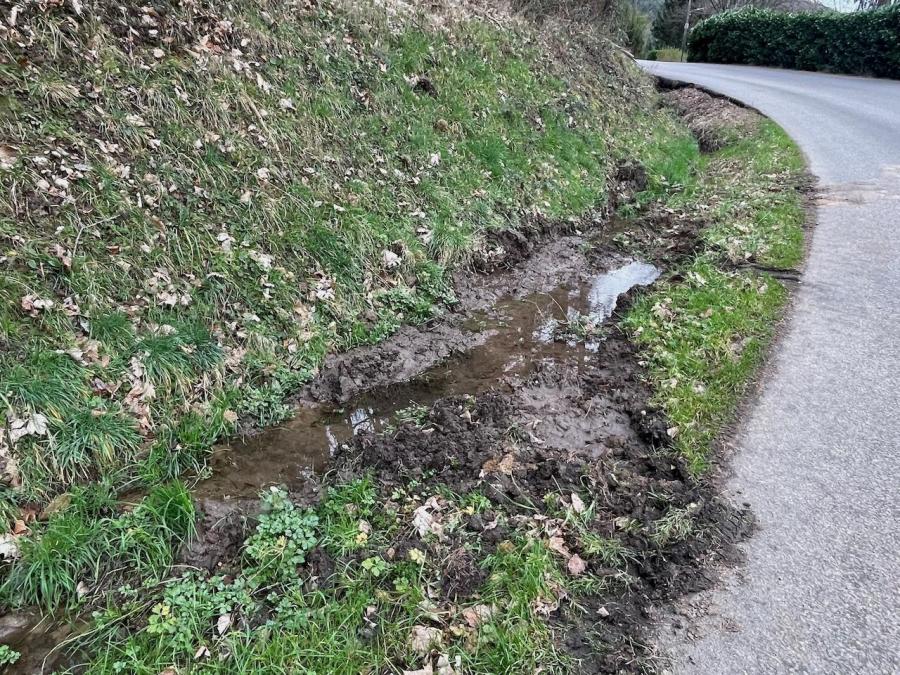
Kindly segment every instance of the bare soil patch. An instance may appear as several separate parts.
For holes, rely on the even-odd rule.
[[[713,485],[696,481],[670,450],[669,426],[663,414],[650,403],[652,395],[640,358],[627,336],[610,321],[591,323],[591,295],[611,273],[632,263],[635,253],[665,270],[695,250],[700,223],[666,212],[648,213],[628,223],[607,222],[588,234],[572,233],[547,242],[537,229],[538,242],[514,249],[519,262],[503,273],[463,275],[458,280],[459,304],[436,326],[404,329],[380,346],[355,350],[329,359],[320,376],[304,391],[298,420],[226,450],[212,480],[197,487],[205,513],[199,540],[184,551],[184,561],[210,569],[229,566],[245,533],[251,494],[268,484],[285,483],[300,503],[315,503],[323,485],[342,483],[372,473],[387,504],[396,489],[413,484],[422,495],[447,490],[462,496],[477,490],[489,499],[489,509],[470,517],[448,537],[423,542],[413,534],[392,542],[392,555],[403,556],[413,548],[424,548],[429,558],[445,560],[440,594],[447,605],[476,595],[485,577],[483,559],[524,527],[585,566],[576,572],[608,580],[603,592],[570,599],[562,592],[545,610],[583,673],[635,671],[651,657],[641,644],[648,608],[710,584],[700,558],[733,555],[733,545],[751,529],[751,516],[720,501]],[[586,528],[576,531],[559,518],[560,502],[572,509],[573,493],[593,502],[594,514]],[[324,582],[337,561],[320,552],[311,564]],[[584,546],[588,540],[608,542],[618,553],[604,559]],[[620,312],[638,289],[614,299]],[[674,533],[663,532],[668,518],[682,518]],[[397,413],[412,405],[422,408],[415,419]]]
[[[752,132],[759,119],[759,115],[750,109],[736,105],[725,98],[713,96],[699,89],[691,87],[682,87],[665,92],[663,96],[664,102],[674,108],[697,139],[702,151],[712,152],[725,146],[737,135],[744,135]]]

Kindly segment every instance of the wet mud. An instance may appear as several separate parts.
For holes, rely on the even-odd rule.
[[[203,515],[198,538],[182,552],[182,561],[212,570],[225,568],[237,555],[261,487],[282,483],[302,503],[315,503],[324,486],[372,473],[385,496],[413,481],[425,492],[438,485],[460,495],[476,489],[489,497],[491,509],[471,517],[446,541],[394,541],[397,556],[412,547],[429,547],[428,556],[446,561],[440,591],[447,604],[475,594],[485,579],[480,560],[513,534],[510,524],[543,515],[549,494],[589,494],[597,506],[590,532],[630,552],[624,559],[604,562],[581,548],[580,539],[563,532],[566,548],[589,562],[587,572],[610,580],[608,592],[568,602],[563,597],[549,617],[582,673],[633,672],[652,667],[652,654],[641,643],[651,608],[713,583],[702,561],[737,557],[734,545],[752,529],[752,516],[719,500],[715,486],[695,481],[672,451],[666,418],[654,405],[639,354],[615,320],[639,292],[696,249],[700,224],[669,213],[645,213],[625,226],[618,222],[588,234],[568,235],[533,248],[518,267],[488,275],[470,274],[458,279],[459,305],[436,327],[404,329],[383,344],[329,358],[317,379],[302,393],[297,416],[288,423],[217,450],[211,478],[197,486],[196,493]],[[673,513],[686,514],[692,524],[690,535],[662,542],[659,524]],[[319,551],[308,564],[319,579],[338,563]]]
[[[6,645],[20,654],[16,662],[0,670],[6,675],[29,675],[35,673],[49,673],[68,666],[71,660],[63,645],[65,641],[85,628],[85,622],[77,619],[70,623],[58,623],[49,618],[42,618],[38,611],[13,612],[0,617],[0,644]]]
[[[579,276],[546,292],[551,277],[534,279],[517,293],[499,297],[489,308],[471,311],[455,326],[444,326],[412,336],[407,329],[379,348],[361,350],[336,358],[308,390],[292,420],[213,451],[212,477],[198,485],[194,495],[200,498],[252,499],[263,487],[282,484],[295,491],[308,484],[312,475],[326,473],[336,452],[360,433],[384,432],[415,411],[448,396],[476,396],[493,391],[511,392],[520,389],[525,379],[552,363],[580,370],[604,338],[604,324],[613,314],[621,297],[634,288],[649,285],[659,276],[660,270],[651,264],[616,256],[607,257],[608,270]],[[556,436],[578,423],[555,418]],[[390,384],[370,385],[381,378],[364,376],[370,368],[391,380]],[[491,292],[484,288],[478,294],[477,305]],[[568,239],[564,246],[577,249],[578,240]]]

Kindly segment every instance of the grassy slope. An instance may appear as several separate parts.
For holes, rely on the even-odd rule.
[[[83,11],[26,3],[2,48],[0,124],[4,162],[0,175],[0,346],[0,416],[6,477],[16,488],[4,495],[7,513],[15,504],[42,503],[78,484],[107,480],[116,488],[154,484],[200,467],[211,442],[232,430],[237,417],[268,425],[290,414],[282,400],[313,373],[325,353],[384,338],[402,322],[426,320],[452,297],[444,272],[486,249],[485,233],[498,227],[525,227],[536,217],[570,218],[605,204],[609,171],[624,148],[616,147],[645,88],[600,38],[561,49],[552,36],[514,23],[401,15],[363,6],[348,9],[329,2],[305,9],[278,2],[238,2],[197,9],[123,14],[106,3],[85,3]]]

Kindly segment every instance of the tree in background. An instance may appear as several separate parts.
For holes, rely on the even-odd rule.
[[[646,56],[651,46],[653,20],[651,14],[639,8],[637,4],[627,0],[623,0],[619,5],[616,17],[616,23],[626,48],[637,58],[642,58]]]

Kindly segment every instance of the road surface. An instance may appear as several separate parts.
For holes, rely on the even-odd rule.
[[[751,503],[761,528],[747,544],[748,564],[728,577],[722,587],[693,601],[687,611],[708,610],[685,630],[663,629],[659,640],[674,658],[673,671],[714,675],[796,673],[900,673],[900,289],[900,82],[739,66],[641,62],[650,73],[701,85],[751,105],[778,122],[801,146],[822,191],[809,255],[790,320],[758,399],[734,439],[733,477],[728,485],[732,498]]]

